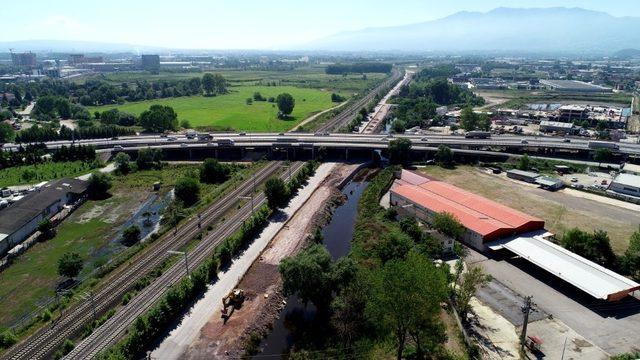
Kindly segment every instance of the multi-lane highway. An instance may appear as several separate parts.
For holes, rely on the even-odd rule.
[[[592,140],[581,138],[566,139],[561,137],[541,136],[529,136],[495,135],[487,139],[466,138],[462,136],[448,135],[401,135],[369,134],[335,133],[321,133],[240,133],[224,133],[212,134],[212,139],[200,141],[196,139],[189,139],[184,135],[175,135],[168,138],[157,135],[150,135],[127,137],[116,139],[97,139],[77,141],[74,144],[90,144],[95,146],[99,152],[111,152],[133,150],[147,147],[168,149],[221,148],[234,148],[287,146],[294,147],[359,148],[382,149],[387,148],[389,142],[395,138],[406,138],[411,140],[413,148],[417,150],[427,150],[442,144],[455,148],[478,149],[493,147],[500,147],[523,150],[535,148],[545,148],[555,150],[594,150],[588,145]],[[640,155],[640,144],[621,142],[609,142],[618,148],[611,148],[612,152],[635,156]],[[53,149],[71,145],[70,140],[45,143],[49,148]],[[16,146],[8,143],[5,148],[10,149]]]

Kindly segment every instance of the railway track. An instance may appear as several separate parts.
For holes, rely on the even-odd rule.
[[[92,296],[93,307],[90,301],[80,302],[69,309],[50,326],[41,328],[22,342],[6,350],[0,359],[44,359],[52,356],[56,349],[67,339],[78,335],[85,325],[94,320],[94,309],[98,317],[118,305],[125,294],[132,289],[136,282],[171,256],[168,251],[178,249],[185,245],[201,231],[197,218],[192,218],[174,233],[170,230],[134,260],[129,260],[129,267],[112,272]],[[80,343],[67,358],[82,359],[94,357],[109,346],[113,345],[124,333],[130,324],[154,304],[164,293],[167,287],[179,281],[185,274],[181,263],[176,263],[133,298],[133,300],[119,311],[103,325],[94,330],[91,336]],[[271,162],[257,172],[254,176],[235,188],[232,192],[210,206],[202,214],[201,223],[204,227],[215,222],[238,202],[238,198],[250,192],[254,184],[263,182],[280,167],[281,162]],[[219,243],[236,231],[251,211],[251,204],[246,204],[225,221],[225,227],[213,229],[190,253],[189,262],[195,267],[207,258]],[[391,77],[379,85],[367,95],[352,104],[319,128],[318,131],[330,131],[345,125],[384,88],[392,85],[401,79],[401,72],[395,69]],[[256,207],[264,202],[264,195],[260,194],[253,199]],[[300,162],[292,164],[291,173],[298,170],[304,165]]]
[[[93,294],[93,302],[98,315],[102,314],[112,308],[120,302],[123,295],[132,289],[136,281],[148,273],[171,255],[167,251],[178,249],[186,244],[202,230],[198,226],[198,220],[195,216],[185,224],[177,229],[176,233],[169,231],[162,237],[154,242],[150,247],[133,260],[129,260],[129,266],[122,270],[111,274],[103,281],[104,285]],[[56,348],[62,344],[65,339],[77,335],[82,330],[83,326],[93,320],[93,309],[91,302],[83,301],[65,311],[63,315],[51,326],[43,327],[24,341],[10,348],[2,355],[2,359],[42,359],[52,355]],[[235,188],[226,196],[213,204],[202,213],[201,223],[204,227],[213,223],[234,206],[239,200],[239,196],[248,194],[253,188],[253,183],[261,183],[274,173],[281,164],[280,162],[271,162],[255,174],[255,179],[250,178]]]
[[[96,357],[102,351],[113,345],[123,336],[130,325],[137,317],[143,314],[153,306],[164,294],[166,289],[181,280],[186,274],[185,266],[180,262],[172,266],[157,279],[144,289],[125,306],[103,325],[95,330],[93,334],[78,345],[65,359],[88,359]],[[211,256],[217,246],[241,227],[242,223],[251,213],[251,204],[247,203],[240,210],[235,212],[225,223],[212,231],[198,243],[194,249],[190,251],[189,262],[195,269]],[[256,207],[260,207],[267,199],[261,192],[254,200]],[[305,163],[297,162],[292,164],[292,173],[297,172]],[[283,173],[280,178],[286,178],[289,173]]]
[[[333,130],[337,130],[348,124],[356,115],[361,108],[367,106],[375,97],[380,91],[388,87],[392,87],[396,83],[402,79],[402,73],[398,70],[395,67],[392,72],[392,76],[380,84],[365,96],[349,106],[336,116],[318,128],[316,131],[323,132]]]

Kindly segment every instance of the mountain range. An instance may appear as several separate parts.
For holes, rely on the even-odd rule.
[[[313,50],[361,51],[408,51],[469,52],[473,51],[543,53],[610,54],[623,49],[638,47],[640,43],[640,17],[615,17],[603,12],[574,8],[555,7],[553,8],[498,8],[485,13],[475,12],[459,12],[441,19],[413,24],[389,27],[375,27],[356,31],[344,32],[313,41],[303,46],[304,49]]]

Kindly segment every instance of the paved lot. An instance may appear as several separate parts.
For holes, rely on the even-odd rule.
[[[560,320],[570,328],[594,344],[610,354],[614,354],[631,351],[640,346],[640,300],[630,297],[616,303],[609,303],[595,299],[548,273],[521,259],[504,258],[490,259],[480,253],[470,250],[467,261],[481,266],[499,282],[521,296],[531,295],[538,309]],[[520,305],[505,306],[504,304],[512,295],[500,291],[498,286],[498,290],[490,290],[499,294],[494,302],[498,304],[495,310],[503,314],[508,318],[516,318],[514,307]],[[539,331],[544,341],[546,332],[542,327]],[[491,295],[487,291],[486,296]],[[514,303],[518,301],[516,296]]]

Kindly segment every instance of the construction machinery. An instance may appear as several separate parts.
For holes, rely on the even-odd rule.
[[[223,307],[221,311],[222,313],[222,317],[226,319],[230,317],[235,308],[240,307],[245,299],[244,289],[235,288],[224,297],[223,296],[222,301]],[[227,310],[228,307],[231,307],[231,311]]]

